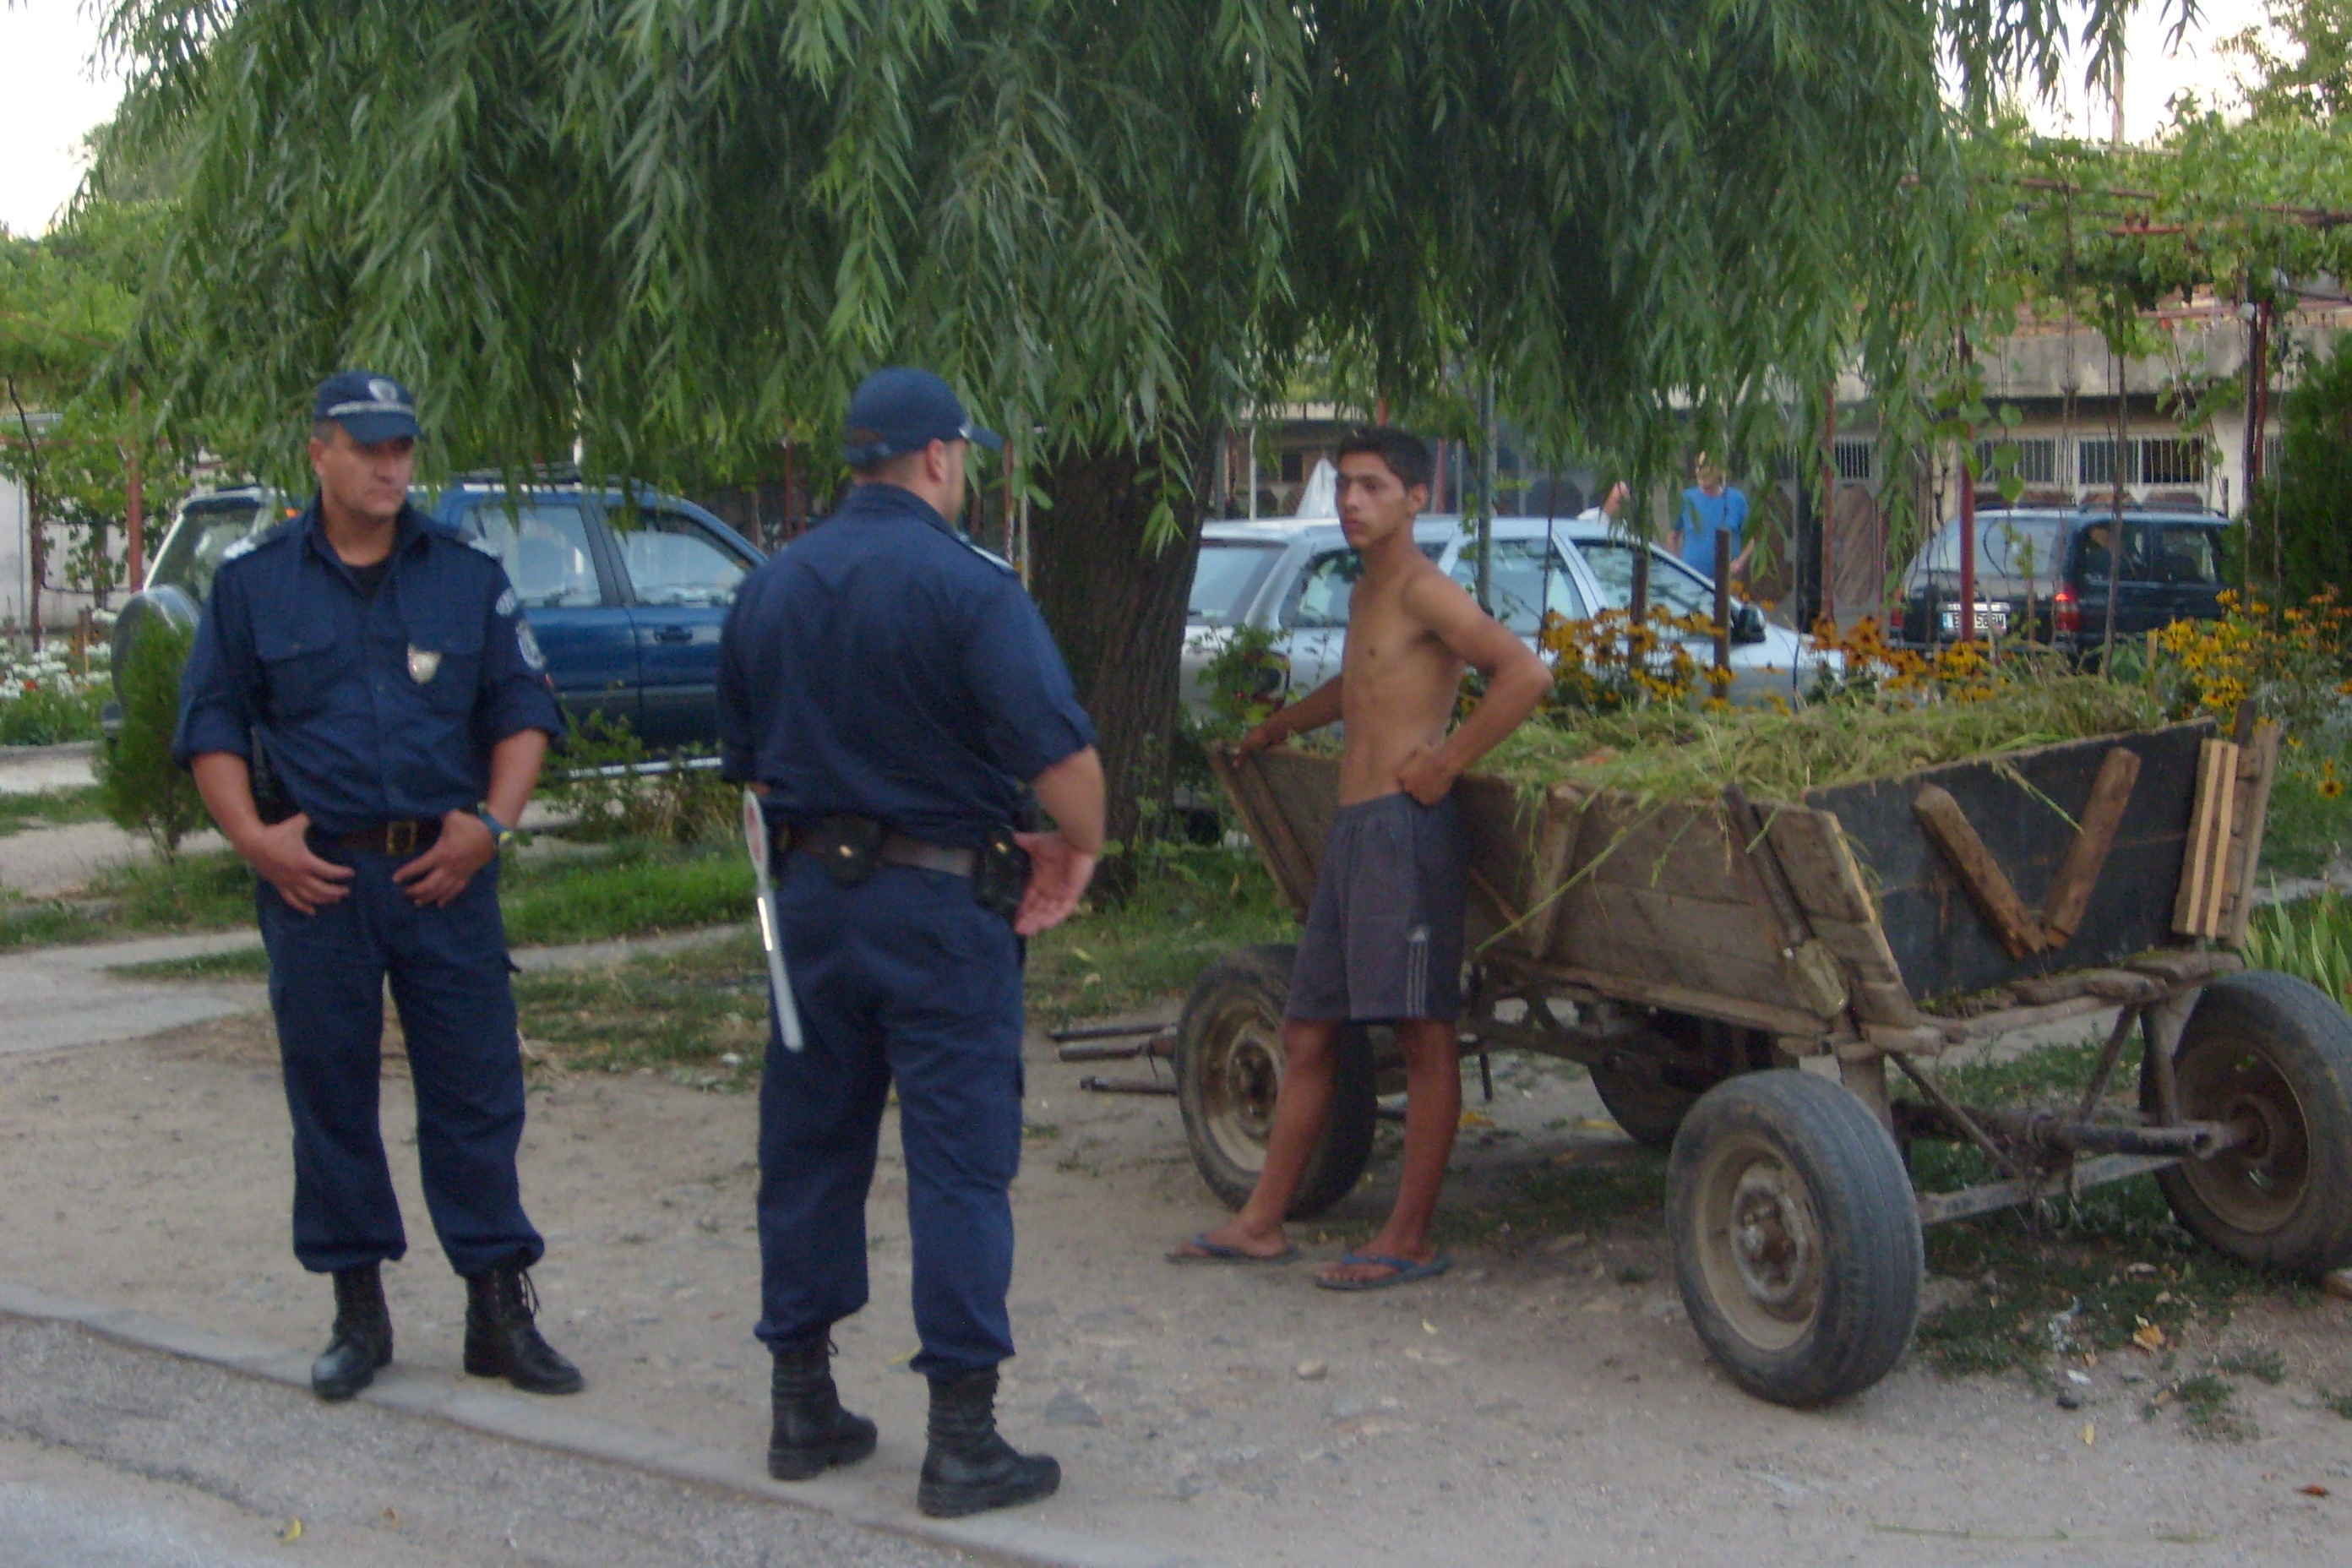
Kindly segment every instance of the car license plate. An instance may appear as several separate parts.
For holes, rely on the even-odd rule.
[[[1977,636],[1994,637],[2005,636],[2009,628],[2010,606],[2004,602],[1980,602],[1976,606],[1974,629]],[[1960,634],[1960,619],[1959,605],[1944,605],[1940,611],[1940,627],[1945,636],[1957,638]]]

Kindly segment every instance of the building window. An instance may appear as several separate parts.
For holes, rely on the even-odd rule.
[[[2138,483],[2152,485],[2198,485],[2204,481],[2206,451],[2203,440],[2192,437],[2151,437],[2135,440]]]
[[[1979,479],[1991,480],[2011,472],[2025,485],[2049,485],[2056,482],[2057,442],[2053,437],[2020,438],[2011,443],[1981,439],[1976,447]],[[2005,444],[2015,447],[2015,464],[2004,466],[1998,459],[1999,448]]]
[[[2111,438],[2078,439],[2076,447],[2078,474],[2077,484],[2086,487],[2108,487],[2116,483],[2116,442]]]
[[[1875,445],[1873,440],[1841,438],[1832,442],[1832,461],[1837,478],[1842,481],[1868,482],[1874,476]]]

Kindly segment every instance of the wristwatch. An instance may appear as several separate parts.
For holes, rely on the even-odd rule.
[[[517,830],[502,822],[485,805],[477,806],[476,814],[479,819],[491,833],[495,847],[502,849],[507,841],[514,837]]]

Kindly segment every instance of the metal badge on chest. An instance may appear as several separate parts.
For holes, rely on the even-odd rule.
[[[407,668],[413,680],[419,685],[429,683],[436,674],[443,656],[436,650],[425,649],[411,646],[407,651]]]

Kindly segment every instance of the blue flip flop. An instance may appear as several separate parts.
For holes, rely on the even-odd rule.
[[[1442,1252],[1426,1264],[1383,1254],[1345,1252],[1339,1261],[1343,1265],[1368,1265],[1391,1268],[1394,1272],[1370,1279],[1337,1279],[1318,1274],[1314,1280],[1318,1287],[1332,1290],[1356,1292],[1376,1290],[1439,1276],[1450,1269],[1452,1258]]]
[[[1233,1245],[1213,1242],[1204,1232],[1194,1235],[1185,1245],[1197,1250],[1188,1252],[1180,1249],[1166,1254],[1166,1261],[1176,1264],[1274,1264],[1290,1261],[1299,1254],[1296,1245],[1287,1245],[1281,1253],[1264,1256],[1253,1254]]]

